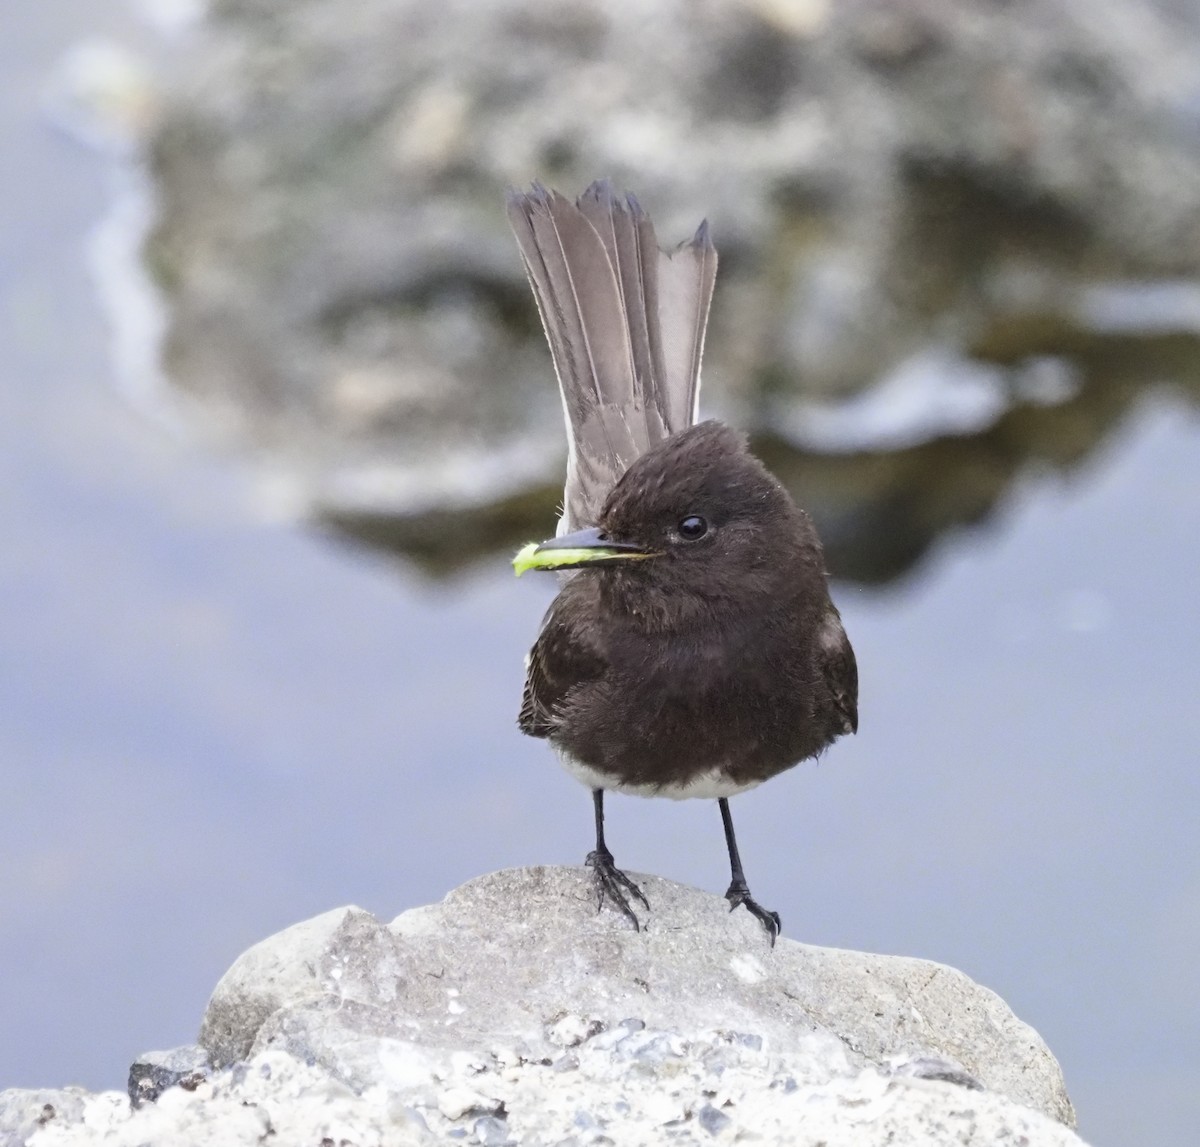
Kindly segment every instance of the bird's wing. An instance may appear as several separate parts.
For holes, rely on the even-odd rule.
[[[841,723],[840,733],[846,734],[858,732],[858,673],[855,655],[835,607],[831,604],[822,624],[818,645],[818,655],[822,672]]]
[[[718,258],[704,223],[691,241],[669,255],[659,250],[651,221],[633,197],[618,198],[607,180],[593,184],[575,203],[535,183],[529,193],[509,193],[508,212],[549,343],[563,401],[568,437],[568,469],[560,533],[595,523],[609,491],[635,458],[658,442],[695,422],[701,359]]]
[[[538,638],[528,656],[526,677],[518,721],[519,730],[530,736],[549,737],[555,732],[562,705],[572,689],[603,674],[606,662],[588,641],[588,628],[567,623],[571,605],[560,600],[550,607]]]

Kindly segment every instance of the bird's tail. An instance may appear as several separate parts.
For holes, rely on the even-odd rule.
[[[509,192],[508,211],[549,343],[562,396],[570,446],[561,532],[595,523],[609,490],[639,454],[695,421],[703,346],[718,261],[704,221],[691,240],[669,254],[659,249],[651,221],[631,194],[619,199],[608,180],[593,183],[575,203],[535,182],[529,193]]]

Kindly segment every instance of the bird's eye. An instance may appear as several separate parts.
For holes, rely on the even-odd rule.
[[[708,524],[704,518],[697,515],[689,515],[681,520],[678,525],[678,532],[681,538],[688,541],[695,541],[705,536],[708,531]]]

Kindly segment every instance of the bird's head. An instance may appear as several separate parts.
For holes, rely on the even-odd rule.
[[[751,604],[762,594],[781,594],[814,563],[822,577],[819,545],[807,516],[797,509],[784,488],[747,449],[743,437],[719,423],[709,420],[672,436],[637,458],[610,492],[596,525],[522,550],[515,562],[519,573],[527,568],[592,570],[623,598],[636,603],[639,595],[671,598],[682,608],[688,601],[716,610],[734,602]]]

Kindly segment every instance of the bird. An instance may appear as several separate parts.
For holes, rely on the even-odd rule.
[[[562,581],[529,653],[517,726],[528,736],[547,739],[566,770],[592,791],[596,844],[588,856],[599,911],[608,900],[640,931],[635,904],[651,909],[643,889],[617,866],[605,839],[605,793],[718,801],[732,876],[725,897],[732,911],[742,905],[762,924],[774,946],[782,919],[751,896],[738,848],[728,800],[823,752],[834,740],[858,728],[858,671],[854,653],[829,592],[822,547],[810,517],[750,451],[744,436],[717,420],[698,421],[700,368],[718,260],[706,221],[673,252],[660,251],[652,221],[633,194],[618,194],[610,180],[600,180],[573,201],[539,183],[508,193],[507,212],[550,347],[567,425],[569,463],[557,535],[526,546],[513,558],[516,571],[558,571]]]

